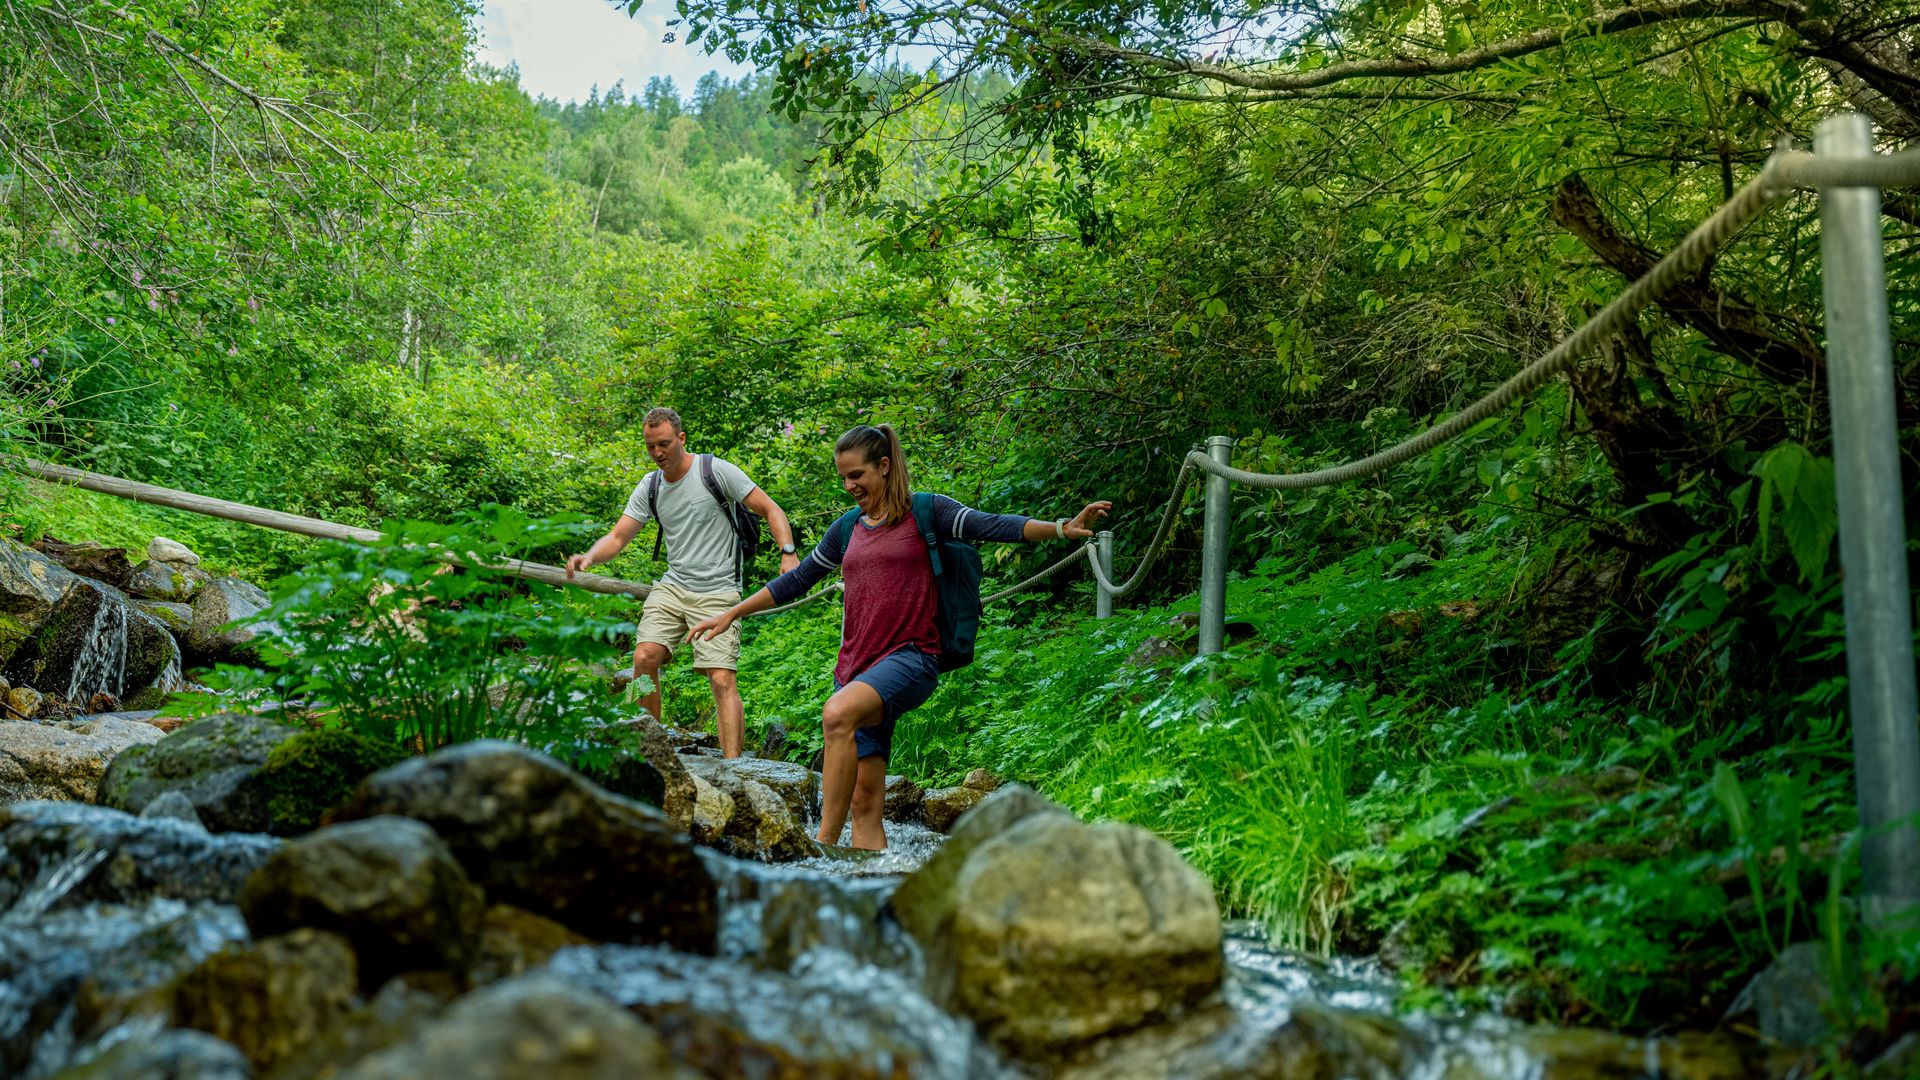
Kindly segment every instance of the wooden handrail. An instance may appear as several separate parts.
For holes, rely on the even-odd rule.
[[[292,533],[328,539],[368,542],[380,540],[382,532],[243,504],[21,457],[4,457],[6,464],[18,471],[37,478],[143,502]],[[648,584],[586,573],[569,578],[563,568],[512,559],[482,567],[543,583],[575,587],[602,594],[626,595],[644,599],[651,592]],[[466,564],[449,554],[449,561]]]

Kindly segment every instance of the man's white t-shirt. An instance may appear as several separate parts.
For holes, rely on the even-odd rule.
[[[656,502],[660,526],[664,531],[668,569],[661,579],[695,594],[732,593],[740,587],[734,576],[736,537],[729,516],[702,481],[697,455],[681,479],[669,482],[661,472]],[[723,493],[736,502],[744,501],[756,486],[739,467],[715,456],[712,475]],[[647,489],[654,482],[651,473],[636,486],[623,512],[643,525],[651,519]]]

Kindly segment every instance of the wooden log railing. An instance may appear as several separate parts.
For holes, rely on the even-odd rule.
[[[21,457],[7,457],[4,462],[14,470],[39,479],[152,504],[313,537],[366,543],[381,539],[382,532],[262,508]],[[649,584],[587,573],[568,576],[562,568],[511,558],[482,568],[548,584],[581,588],[592,592],[645,598],[651,590]],[[453,553],[448,553],[449,562],[472,565]]]

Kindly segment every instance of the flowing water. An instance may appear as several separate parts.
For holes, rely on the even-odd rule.
[[[876,859],[821,858],[807,864],[770,865],[703,853],[718,888],[720,919],[716,956],[693,956],[650,947],[603,945],[562,950],[549,965],[557,975],[588,985],[632,1010],[671,1042],[741,1047],[733,1072],[779,1072],[779,1062],[835,1063],[844,1074],[991,1080],[1035,1075],[1000,1056],[965,1020],[941,1010],[924,991],[926,971],[919,949],[882,909],[899,880],[936,849],[940,839],[927,831],[889,825],[892,850]],[[244,922],[230,902],[247,873],[281,843],[269,837],[207,833],[193,824],[71,804],[23,803],[0,810],[0,1075],[40,1078],[95,1055],[111,1043],[152,1036],[157,1021],[137,1014],[104,1022],[86,1012],[83,1003],[163,985],[224,945],[248,938]],[[1227,979],[1219,1000],[1195,1023],[1113,1040],[1113,1059],[1067,1067],[1073,1077],[1289,1075],[1310,1065],[1317,1075],[1409,1080],[1513,1080],[1546,1076],[1663,1075],[1660,1045],[1605,1036],[1605,1070],[1556,1071],[1568,1045],[1503,1019],[1465,1015],[1396,1016],[1397,985],[1377,965],[1361,960],[1321,961],[1272,948],[1253,925],[1229,924],[1225,944]]]
[[[117,699],[123,696],[128,643],[128,608],[121,599],[87,578],[80,578],[98,594],[91,626],[72,665],[68,684],[63,695],[67,700],[85,702],[94,692],[105,691]]]

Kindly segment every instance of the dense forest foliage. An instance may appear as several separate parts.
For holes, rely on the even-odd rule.
[[[609,522],[645,468],[638,418],[661,403],[688,417],[690,446],[736,460],[814,536],[845,506],[827,456],[832,435],[860,420],[899,424],[919,483],[987,508],[1053,515],[1111,496],[1123,573],[1148,540],[1183,455],[1209,435],[1233,435],[1237,465],[1274,472],[1335,463],[1388,445],[1467,403],[1552,345],[1825,115],[1861,108],[1893,143],[1920,134],[1912,13],[1899,2],[1412,3],[1372,0],[1252,9],[1200,0],[1154,3],[680,5],[685,36],[758,63],[763,74],[541,102],[471,58],[474,7],[459,0],[30,2],[0,7],[0,432],[11,451],[353,524],[449,519],[485,503]],[[1070,574],[993,612],[979,659],[904,726],[895,769],[935,780],[986,764],[1087,812],[1143,822],[1180,843],[1231,904],[1302,948],[1378,951],[1419,987],[1494,995],[1514,1013],[1643,1028],[1715,1021],[1748,975],[1794,940],[1824,940],[1855,1027],[1884,1029],[1879,961],[1916,959],[1912,943],[1875,941],[1863,966],[1848,903],[1857,875],[1814,201],[1793,196],[1568,377],[1421,461],[1355,486],[1235,496],[1233,647],[1216,659],[1129,661],[1195,603],[1197,498],[1140,602],[1096,624],[1084,578]],[[1,521],[71,540],[130,538],[158,522],[233,567],[274,573],[304,564],[304,542],[40,489],[0,473]],[[820,609],[753,628],[742,674],[750,732],[778,719],[813,744],[838,620]],[[1903,465],[1911,492],[1920,442],[1919,201],[1887,193]],[[1007,547],[988,552],[990,577],[1011,583],[1061,552]],[[691,719],[699,688],[669,680],[668,718]],[[623,577],[651,577],[645,542],[610,567]]]

